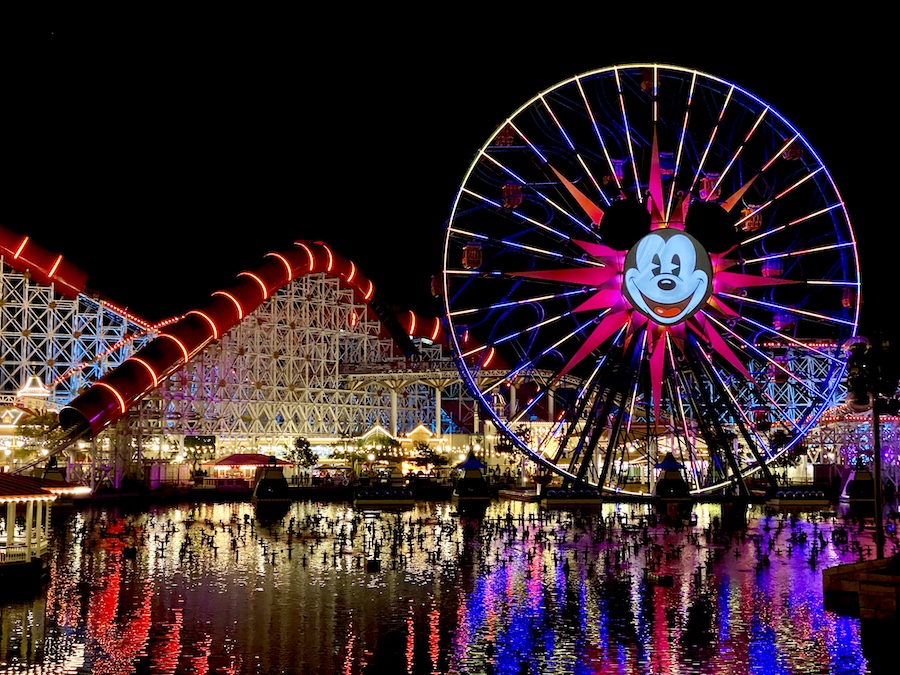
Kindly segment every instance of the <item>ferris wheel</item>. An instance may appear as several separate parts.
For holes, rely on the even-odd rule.
[[[848,340],[857,334],[860,306],[857,245],[844,203],[824,163],[800,132],[770,105],[736,85],[697,70],[668,65],[632,63],[580,74],[538,93],[504,121],[477,152],[457,192],[445,228],[440,289],[448,338],[463,381],[502,439],[571,486],[590,486],[620,493],[649,494],[656,466],[670,453],[683,468],[693,495],[734,487],[745,490],[745,477],[770,478],[769,464],[783,453],[801,449],[805,434],[840,395]]]

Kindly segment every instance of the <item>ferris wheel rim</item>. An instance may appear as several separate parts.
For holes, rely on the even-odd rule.
[[[858,263],[855,237],[843,200],[826,167],[811,145],[793,125],[770,105],[746,90],[721,78],[697,70],[674,65],[651,63],[632,63],[600,68],[571,77],[543,90],[528,100],[501,123],[480,149],[467,170],[453,201],[445,235],[443,253],[444,263],[441,280],[445,319],[448,325],[447,336],[463,379],[500,431],[507,433],[513,431],[505,420],[494,414],[466,359],[471,353],[461,342],[462,333],[457,324],[463,322],[458,308],[451,307],[453,292],[450,271],[454,269],[448,262],[451,252],[451,244],[458,245],[460,239],[467,237],[476,242],[489,242],[492,238],[483,232],[457,227],[457,223],[464,214],[462,201],[471,196],[470,182],[483,165],[498,137],[505,129],[517,127],[519,118],[537,106],[549,107],[546,100],[561,89],[572,87],[579,90],[593,79],[606,77],[625,78],[636,71],[651,70],[655,81],[661,71],[668,76],[675,74],[703,81],[708,89],[726,88],[729,99],[736,96],[743,97],[742,105],[748,108],[755,107],[758,114],[775,120],[779,131],[793,133],[793,141],[813,160],[809,163],[816,168],[806,180],[824,182],[833,194],[831,208],[840,211],[842,246],[846,246],[852,254],[840,257],[839,263],[850,270],[843,285],[856,291],[851,314],[841,328],[843,338],[856,334],[860,311]],[[580,481],[581,476],[550,463],[517,438],[513,438],[515,446],[540,465],[557,473],[565,480]],[[796,434],[785,449],[760,461],[756,471],[799,441]],[[834,395],[839,378],[832,371],[828,376],[828,395]],[[811,426],[824,410],[821,405],[798,428]],[[700,493],[722,488],[726,483],[721,482],[711,486],[699,487],[694,492]],[[790,346],[796,349],[814,351],[801,340]],[[583,224],[577,233],[587,238],[591,231]],[[513,367],[508,374],[514,378],[520,372]],[[725,335],[724,324],[717,328]],[[552,235],[559,233],[548,227]]]

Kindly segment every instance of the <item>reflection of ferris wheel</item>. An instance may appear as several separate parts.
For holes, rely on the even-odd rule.
[[[836,398],[844,368],[843,342],[855,335],[860,311],[857,246],[842,198],[816,152],[791,124],[767,104],[733,84],[695,70],[650,64],[611,67],[581,74],[541,92],[513,113],[479,150],[458,191],[445,232],[441,289],[448,336],[467,387],[503,437],[569,484],[588,484],[626,493],[651,491],[655,465],[669,452],[682,464],[692,492],[698,495],[732,485],[743,491],[747,475],[769,476],[768,463],[797,444]]]

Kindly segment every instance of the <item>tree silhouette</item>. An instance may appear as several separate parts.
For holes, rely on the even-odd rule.
[[[312,450],[310,442],[304,437],[296,437],[293,448],[288,449],[287,453],[287,459],[293,463],[295,467],[301,466],[305,468],[309,468],[316,464],[318,460],[316,453]]]
[[[435,467],[448,465],[449,461],[447,457],[439,453],[431,446],[427,442],[421,441],[415,441],[413,448],[416,454],[410,461],[420,467],[431,465]]]
[[[215,437],[211,436],[185,436],[183,445],[184,455],[191,463],[193,474],[197,475],[197,465],[206,459],[212,459],[215,455]]]

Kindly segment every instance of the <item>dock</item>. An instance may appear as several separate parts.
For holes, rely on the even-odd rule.
[[[900,600],[900,556],[896,555],[891,557],[836,566],[823,570],[823,592],[826,609],[842,614],[863,619],[897,619]]]

